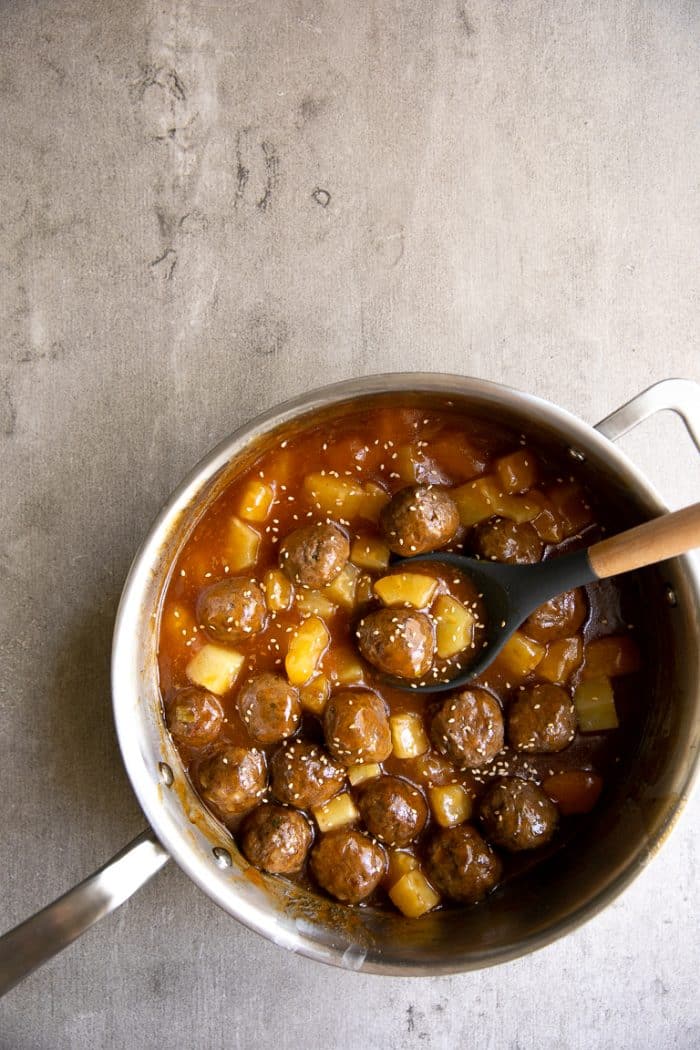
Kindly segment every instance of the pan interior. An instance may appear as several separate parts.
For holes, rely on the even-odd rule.
[[[435,974],[475,968],[512,958],[552,940],[591,915],[616,895],[663,841],[690,783],[698,737],[697,590],[688,558],[636,573],[637,601],[646,623],[645,642],[649,649],[649,702],[640,704],[640,722],[616,783],[608,789],[596,810],[579,824],[575,834],[546,860],[501,886],[483,905],[434,913],[414,922],[368,908],[346,909],[251,869],[239,855],[230,836],[206,811],[191,787],[161,719],[156,660],[157,624],[152,614],[158,608],[174,558],[204,510],[238,470],[291,429],[305,426],[311,412],[319,422],[358,407],[356,398],[343,395],[353,383],[309,396],[309,414],[290,404],[240,432],[213,453],[183,485],[155,525],[131,572],[118,618],[114,655],[115,716],[126,765],[140,800],[159,837],[188,874],[227,911],[273,941],[314,958],[355,969],[389,973]],[[537,443],[565,454],[571,445],[586,455],[587,484],[631,526],[662,509],[654,493],[617,450],[572,416],[533,398],[455,377],[425,377],[421,401],[429,397],[435,407],[450,402],[470,414],[526,432]],[[362,392],[362,411],[372,411],[372,399],[399,396],[372,385]],[[162,761],[176,773],[173,786],[164,788],[157,772]],[[220,868],[211,850],[224,847],[234,860],[230,868]],[[421,377],[411,377],[414,390],[420,390]],[[412,398],[408,376],[403,396]],[[670,587],[676,604],[668,602]]]

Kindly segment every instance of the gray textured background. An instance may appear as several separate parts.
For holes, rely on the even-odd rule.
[[[130,559],[161,501],[207,448],[255,411],[322,381],[397,367],[451,370],[503,381],[550,398],[594,421],[655,379],[678,373],[698,378],[699,93],[700,9],[694,0],[391,2],[157,0],[5,2],[0,4],[0,259],[0,480],[2,797],[0,929],[11,925],[88,873],[137,832],[143,822],[119,761],[110,714],[108,665],[112,616]],[[411,982],[347,975],[284,954],[230,921],[172,865],[126,906],[16,990],[0,1005],[0,1045],[4,1048],[122,1047],[429,1048],[697,1048],[700,1044],[697,845],[698,796],[662,854],[615,905],[573,936],[529,958],[480,974]],[[624,443],[675,503],[700,495],[698,466],[676,421],[657,419]]]

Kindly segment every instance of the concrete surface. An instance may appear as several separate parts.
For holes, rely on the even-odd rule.
[[[0,478],[2,792],[0,929],[12,925],[87,874],[139,831],[143,822],[120,764],[110,715],[108,663],[113,612],[131,556],[164,497],[208,447],[255,411],[319,382],[382,369],[443,369],[499,380],[552,398],[593,422],[655,379],[678,373],[699,379],[698,315],[700,7],[692,0],[403,2],[152,0],[5,2],[0,6],[1,250]],[[442,1048],[697,1048],[700,1044],[697,827],[700,810],[697,794],[664,852],[613,907],[570,938],[496,971],[412,982],[347,975],[284,954],[230,921],[172,865],[127,905],[21,986],[0,1005],[2,1048]],[[677,503],[700,495],[698,463],[677,421],[659,418],[625,444]]]

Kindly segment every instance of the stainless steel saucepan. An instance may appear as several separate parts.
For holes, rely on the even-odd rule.
[[[157,614],[172,560],[205,508],[235,471],[281,427],[287,427],[307,415],[386,393],[423,392],[546,438],[586,466],[589,483],[627,507],[639,521],[667,509],[651,484],[613,442],[655,412],[668,409],[680,414],[700,451],[700,386],[686,380],[667,380],[650,387],[594,427],[547,401],[500,385],[452,375],[407,373],[371,376],[316,390],[279,406],[240,428],[205,458],[174,493],[153,526],[135,560],[125,585],[114,630],[112,672],[114,716],[125,766],[150,827],[102,869],[0,939],[0,993],[7,990],[125,900],[172,857],[204,892],[235,918],[277,944],[314,959],[350,969],[397,975],[437,975],[484,967],[523,955],[574,929],[610,902],[627,886],[664,841],[688,795],[697,764],[700,720],[700,567],[696,557],[687,555],[644,572],[644,599],[653,605],[658,638],[651,659],[650,687],[657,702],[649,705],[635,760],[575,840],[510,887],[506,885],[477,907],[429,915],[415,922],[371,909],[345,909],[249,868],[228,834],[208,813],[188,782],[178,755],[162,723],[157,670]]]

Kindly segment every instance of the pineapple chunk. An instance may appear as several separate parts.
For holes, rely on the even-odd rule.
[[[474,525],[498,513],[497,505],[499,498],[502,494],[499,483],[492,477],[486,476],[467,483],[450,491],[451,496],[458,508],[461,523],[466,526]]]
[[[564,539],[564,528],[561,519],[554,509],[553,504],[543,493],[537,490],[533,490],[528,493],[528,500],[537,504],[539,511],[531,522],[540,539],[547,543],[558,544]]]
[[[393,464],[394,471],[398,473],[403,484],[406,485],[414,484],[420,480],[420,467],[423,457],[420,450],[411,445],[403,445],[397,450],[397,454]]]
[[[496,469],[503,491],[509,494],[515,494],[523,492],[529,489],[535,484],[537,469],[534,453],[525,449],[521,449],[496,461]]]
[[[335,647],[324,663],[324,669],[328,671],[331,680],[334,684],[343,685],[355,684],[364,678],[364,668],[354,650]]]
[[[475,617],[471,611],[450,595],[440,595],[435,602],[434,613],[436,621],[436,646],[438,658],[445,659],[451,657],[462,651],[471,645],[473,638]]]
[[[551,775],[543,781],[542,787],[546,794],[555,802],[561,813],[565,815],[586,813],[593,809],[602,791],[603,783],[602,778],[594,772],[587,770],[573,770]]]
[[[389,851],[387,881],[390,886],[396,883],[405,874],[418,868],[419,864],[418,860],[413,853],[396,850]]]
[[[273,455],[268,464],[267,471],[269,477],[274,478],[277,486],[288,485],[296,479],[297,471],[296,456],[289,447],[280,448]]]
[[[366,494],[361,485],[351,479],[337,477],[333,475],[317,473],[311,473],[304,478],[303,487],[306,495],[316,508],[334,517],[352,518],[359,516]]]
[[[580,665],[583,653],[583,644],[579,635],[552,642],[547,645],[545,655],[537,667],[537,672],[539,677],[556,684],[562,684],[567,682],[571,675]]]
[[[374,583],[374,592],[384,605],[389,607],[402,606],[408,606],[416,608],[425,608],[431,603],[437,588],[437,580],[433,577],[416,573],[396,573],[381,578]]]
[[[587,645],[585,651],[585,660],[582,672],[582,679],[608,677],[614,677],[639,671],[641,666],[641,654],[635,641],[628,635],[620,636],[607,636],[594,640]]]
[[[369,763],[365,764],[356,764],[349,767],[347,773],[351,785],[356,786],[369,779],[373,779],[381,775],[382,770],[380,765],[376,763]]]
[[[355,593],[358,579],[360,574],[359,570],[355,565],[348,563],[332,583],[323,588],[322,594],[345,609],[354,609],[355,601]]]
[[[298,591],[295,601],[296,606],[303,614],[320,616],[327,619],[334,615],[337,610],[337,606],[332,601],[319,591],[309,590]]]
[[[261,539],[257,531],[236,517],[232,517],[229,525],[228,538],[225,555],[226,561],[233,573],[252,567],[256,561]]]
[[[324,804],[311,807],[311,811],[321,832],[325,833],[335,829],[355,822],[359,818],[359,813],[350,794],[346,792],[336,796]]]
[[[280,569],[271,569],[264,575],[263,587],[267,608],[271,611],[280,611],[287,610],[291,605],[294,599],[294,587],[288,577]]]
[[[574,694],[574,704],[576,708],[579,729],[583,732],[595,732],[617,728],[619,724],[616,710],[612,685],[608,678],[602,677],[598,679],[591,679],[580,683]]]
[[[517,630],[507,642],[497,657],[499,664],[505,669],[512,679],[519,681],[523,679],[536,668],[545,655],[545,646],[529,638]]]
[[[547,494],[552,504],[554,509],[561,521],[565,538],[576,535],[593,522],[593,514],[584,491],[575,483],[556,485],[550,488]]]
[[[446,828],[453,827],[469,819],[472,811],[472,798],[464,787],[460,784],[452,784],[430,788],[428,793],[433,816],[439,825]]]
[[[535,500],[521,496],[515,496],[504,491],[501,479],[491,476],[485,476],[451,490],[450,494],[457,505],[461,523],[466,526],[474,525],[495,515],[500,515],[519,523],[532,520],[540,513],[541,507]]]
[[[161,648],[164,644],[183,645],[187,639],[196,636],[197,621],[193,612],[188,610],[184,605],[177,604],[170,607],[166,606],[163,610],[160,623]]]
[[[250,478],[243,491],[239,508],[240,517],[252,522],[262,522],[266,520],[273,504],[275,495],[273,488],[258,478]]]
[[[195,684],[200,686],[217,695],[223,695],[231,689],[244,663],[245,657],[235,650],[214,644],[209,642],[193,656],[186,666],[187,677]]]
[[[409,759],[417,757],[429,750],[430,744],[423,725],[420,715],[413,712],[404,712],[390,716],[389,720],[392,738],[393,752],[397,759]]]
[[[331,691],[331,685],[329,679],[324,675],[320,675],[314,678],[300,689],[299,696],[300,702],[303,709],[321,718],[323,713]]]
[[[323,621],[317,617],[313,616],[303,622],[291,636],[288,650],[285,660],[285,668],[290,684],[299,686],[307,683],[314,673],[323,654],[327,648],[330,641],[330,635]]]
[[[506,494],[498,494],[495,505],[497,514],[519,523],[529,522],[540,514],[541,509],[538,503],[525,496],[514,496]]]
[[[407,917],[416,918],[430,911],[440,903],[440,898],[421,871],[417,868],[402,876],[389,890],[389,896],[396,907]]]
[[[362,573],[358,579],[355,595],[355,604],[356,608],[360,607],[369,603],[374,599],[373,580],[371,576],[366,573]]]
[[[353,564],[363,569],[379,571],[386,570],[389,564],[390,552],[388,545],[383,541],[375,537],[359,536],[352,544],[350,557]]]
[[[364,486],[364,494],[360,503],[359,516],[369,521],[376,522],[379,518],[380,513],[383,508],[390,501],[390,496],[377,484],[370,482]]]

